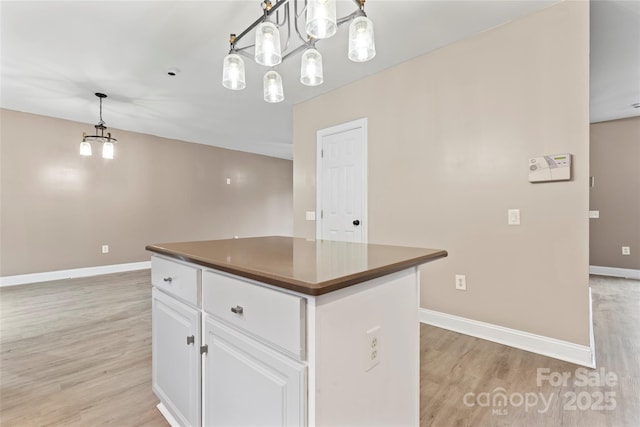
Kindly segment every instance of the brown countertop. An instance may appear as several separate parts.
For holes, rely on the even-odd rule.
[[[146,249],[153,252],[200,265],[309,295],[317,296],[441,258],[447,256],[447,252],[442,250],[383,245],[353,243],[273,236],[251,238],[170,243],[148,245]]]

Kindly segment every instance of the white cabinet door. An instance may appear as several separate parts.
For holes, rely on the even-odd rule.
[[[200,312],[193,308],[165,294],[154,287],[152,295],[152,386],[155,393],[164,405],[182,426],[200,426],[201,403],[200,382],[201,377],[200,360]]]
[[[217,426],[302,426],[306,424],[305,402],[306,398],[306,368],[304,364],[296,362],[253,340],[247,336],[205,315],[204,328],[204,342],[209,348],[203,359],[203,406],[203,425],[208,427]]]

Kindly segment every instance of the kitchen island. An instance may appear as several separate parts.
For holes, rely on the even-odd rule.
[[[159,244],[146,246],[152,253],[153,314],[152,353],[153,390],[160,400],[159,408],[172,425],[188,426],[267,425],[297,426],[370,425],[418,426],[419,419],[419,265],[447,256],[446,251],[441,250],[280,237],[252,238]]]

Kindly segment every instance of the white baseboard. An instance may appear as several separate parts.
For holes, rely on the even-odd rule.
[[[177,420],[175,419],[171,413],[165,406],[161,401],[156,407],[161,413],[167,421],[171,427],[181,427]]]
[[[596,367],[596,360],[595,343],[593,315],[593,309],[592,290],[589,286],[589,325],[590,341],[590,345],[592,356],[592,367]]]
[[[592,274],[608,276],[619,277],[631,279],[640,280],[640,270],[634,269],[619,268],[598,266],[589,266],[589,273]]]
[[[151,268],[150,261],[100,266],[56,271],[37,273],[9,276],[0,277],[0,287],[27,284],[55,280],[84,277],[106,274],[146,269]]]
[[[426,309],[420,308],[420,321],[426,324],[513,347],[584,366],[595,368],[594,350],[590,347],[556,339],[474,320]]]

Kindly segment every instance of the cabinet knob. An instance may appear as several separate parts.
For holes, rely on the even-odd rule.
[[[187,345],[192,344],[194,344],[195,340],[195,339],[194,335],[190,336],[189,336],[185,339],[187,339]]]
[[[243,314],[243,307],[241,306],[231,307],[231,312],[233,312],[235,314]]]
[[[171,283],[172,281],[172,277],[167,277],[163,279],[164,282]]]

